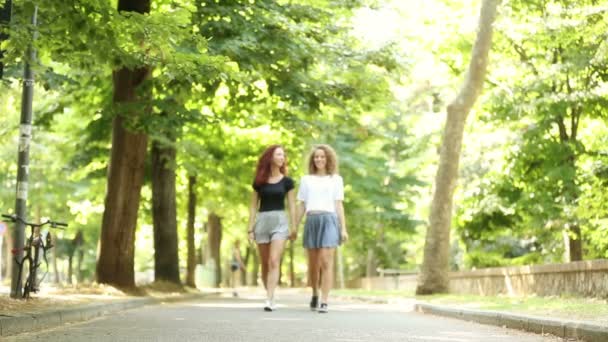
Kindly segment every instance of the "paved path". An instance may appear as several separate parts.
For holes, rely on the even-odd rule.
[[[7,337],[5,341],[86,341],[231,341],[345,342],[408,341],[435,341],[458,342],[481,341],[487,342],[498,341],[562,341],[554,337],[529,334],[522,332],[412,312],[412,307],[406,303],[394,304],[372,304],[357,302],[333,302],[328,315],[309,311],[307,304],[308,298],[300,293],[281,290],[282,297],[277,311],[268,313],[262,311],[260,296],[251,294],[240,298],[231,298],[227,296],[217,296],[194,302],[154,305],[110,315],[90,321],[39,332]]]

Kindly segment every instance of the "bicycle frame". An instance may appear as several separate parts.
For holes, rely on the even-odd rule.
[[[37,277],[37,270],[41,264],[40,259],[40,249],[42,249],[42,254],[46,263],[48,264],[46,256],[46,252],[53,247],[50,234],[47,235],[46,242],[42,240],[40,228],[49,224],[51,228],[64,229],[59,227],[67,227],[66,223],[48,220],[41,223],[35,223],[27,222],[16,215],[7,215],[3,214],[2,217],[6,218],[13,222],[19,221],[25,225],[30,227],[30,234],[22,248],[24,254],[22,259],[19,261],[15,255],[15,262],[19,266],[18,277],[21,280],[23,276],[24,264],[28,262],[28,273],[23,288],[22,298],[26,299],[30,298],[30,292],[39,292]],[[12,253],[16,255],[19,250],[13,249]],[[21,293],[21,289],[18,289],[17,293]],[[34,248],[33,253],[32,257],[32,248]],[[35,232],[38,227],[38,233]]]

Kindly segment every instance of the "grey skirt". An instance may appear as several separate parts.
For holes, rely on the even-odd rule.
[[[304,247],[308,249],[321,248],[330,248],[339,246],[341,241],[340,226],[336,213],[316,213],[307,215],[304,229],[303,242]]]

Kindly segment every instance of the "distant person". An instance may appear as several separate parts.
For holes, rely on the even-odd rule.
[[[299,203],[296,224],[297,228],[305,213],[306,219],[303,236],[303,245],[307,249],[309,282],[312,289],[312,297],[310,303],[311,310],[316,310],[320,313],[328,313],[328,298],[330,289],[333,283],[333,265],[335,249],[338,245],[348,240],[343,204],[344,196],[343,178],[338,174],[338,162],[336,154],[329,145],[316,145],[308,157],[308,175],[303,176],[301,180],[297,198]],[[319,286],[321,291],[319,300]]]
[[[233,293],[233,297],[238,297],[238,293],[236,289],[237,280],[239,279],[238,272],[240,270],[245,270],[244,264],[242,260],[240,248],[240,240],[236,239],[233,246],[232,250],[231,269],[231,282]]]
[[[264,307],[264,311],[272,311],[276,310],[274,295],[278,283],[280,262],[287,239],[294,239],[298,236],[295,224],[295,204],[294,181],[287,176],[287,163],[284,149],[279,145],[272,145],[266,149],[259,159],[256,170],[249,212],[248,234],[249,240],[254,240],[257,244],[261,262],[262,280],[267,293]],[[286,198],[289,210],[289,219],[285,209]]]

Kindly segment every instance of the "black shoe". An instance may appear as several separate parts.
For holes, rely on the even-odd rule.
[[[320,313],[328,313],[328,307],[326,303],[321,303],[321,304],[317,311]]]
[[[318,296],[312,296],[312,298],[310,302],[310,309],[313,311],[317,310],[318,304]]]

